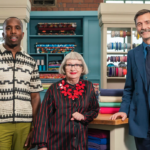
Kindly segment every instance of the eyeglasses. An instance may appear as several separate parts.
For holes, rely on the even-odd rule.
[[[75,67],[73,68],[78,69],[84,65],[80,64],[65,64],[65,65],[67,69],[71,69],[71,67]]]

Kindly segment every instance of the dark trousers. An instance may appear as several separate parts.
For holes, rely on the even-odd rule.
[[[150,126],[149,128],[149,132],[148,130],[147,138],[139,138],[135,137],[135,142],[137,150],[150,150]]]

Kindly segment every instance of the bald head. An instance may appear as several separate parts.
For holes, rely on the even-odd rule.
[[[10,17],[6,19],[3,24],[3,30],[4,32],[7,22],[11,19],[17,19],[20,23],[20,25],[23,32],[23,26],[22,22],[19,18],[15,17]]]

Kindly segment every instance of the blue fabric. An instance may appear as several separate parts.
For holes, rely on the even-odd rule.
[[[96,150],[98,149],[92,148],[88,148],[88,150]]]
[[[143,44],[139,45],[139,46],[128,52],[127,63],[127,75],[124,89],[121,106],[119,111],[121,112],[125,112],[128,115],[129,119],[129,133],[134,136],[137,137],[142,138],[146,138],[147,136],[149,125],[149,121],[150,115],[149,117],[150,103],[150,87],[148,90],[147,86],[146,69],[144,55],[143,50],[144,52],[144,49]]]
[[[123,96],[123,89],[100,89],[100,95],[103,96]]]
[[[97,144],[104,145],[109,143],[109,139],[105,138],[98,138],[90,136],[88,136],[88,142],[92,142]]]

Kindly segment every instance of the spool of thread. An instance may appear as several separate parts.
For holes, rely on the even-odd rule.
[[[46,65],[42,65],[42,70],[45,71],[46,71]]]
[[[44,65],[44,60],[42,58],[41,63],[41,65]]]
[[[37,63],[37,65],[40,65],[40,60],[38,58]]]
[[[39,71],[42,71],[42,65],[39,65],[38,68]]]

